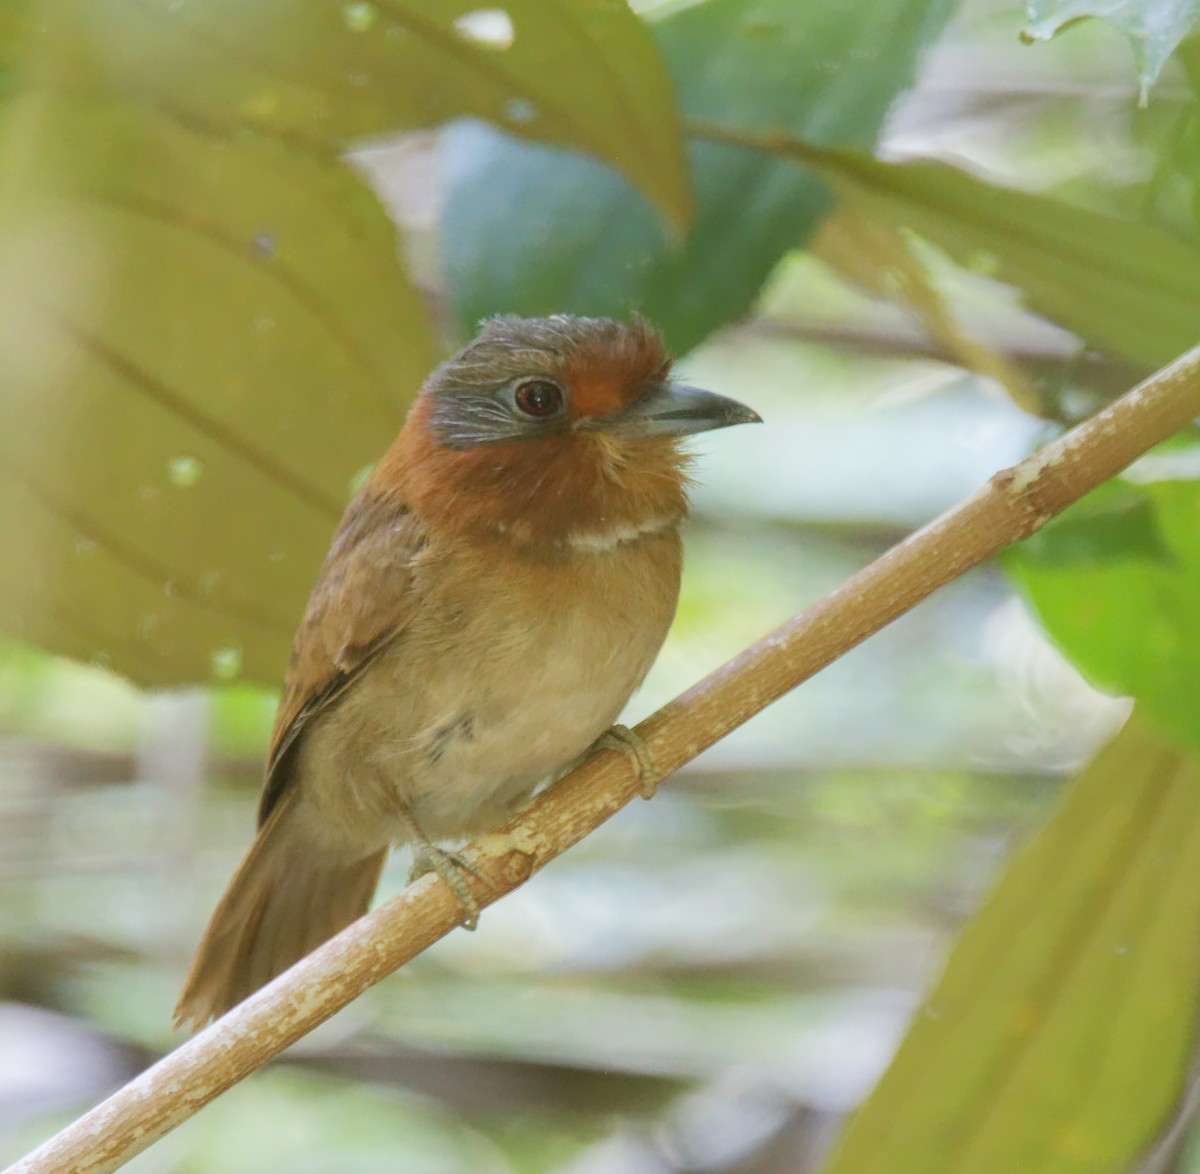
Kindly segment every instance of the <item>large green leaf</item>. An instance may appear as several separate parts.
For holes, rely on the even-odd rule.
[[[622,315],[638,308],[664,328],[673,347],[685,350],[718,326],[745,311],[780,255],[808,235],[829,207],[824,187],[778,159],[742,149],[697,142],[690,153],[697,211],[692,230],[680,248],[669,238],[644,200],[603,167],[553,150],[518,143],[487,127],[457,129],[447,146],[448,195],[443,240],[453,302],[465,332],[483,315],[501,311],[526,313],[573,312]],[[654,25],[686,114],[749,127],[785,127],[823,142],[870,144],[896,93],[911,81],[919,51],[941,27],[948,5],[941,0],[865,0],[849,12],[837,4],[803,4],[790,0],[712,0],[670,14]]]
[[[434,357],[424,308],[395,263],[395,233],[373,197],[343,165],[260,135],[221,137],[142,104],[29,93],[0,107],[0,468],[0,624],[52,650],[112,665],[141,683],[170,683],[243,669],[254,680],[278,680],[297,615],[349,491],[351,475],[389,443]]]
[[[784,136],[749,136],[766,153],[775,153],[808,165],[869,215],[917,230],[963,264],[979,268],[1018,287],[1033,308],[1066,326],[1098,348],[1158,367],[1200,339],[1200,251],[1156,228],[1079,208],[1055,199],[997,186],[941,162],[887,163],[855,150],[830,149]],[[725,137],[718,126],[707,131],[714,137]]]
[[[0,68],[29,84],[115,89],[225,127],[254,126],[325,145],[403,128],[426,127],[469,114],[491,119],[525,137],[587,151],[619,168],[679,226],[688,220],[690,201],[676,109],[667,73],[646,26],[619,0],[513,0],[495,7],[462,0],[4,0],[14,7],[0,18]]]
[[[237,674],[274,683],[282,673],[292,630],[355,473],[387,446],[437,353],[427,312],[398,265],[396,235],[373,195],[338,156],[347,142],[364,135],[474,114],[499,119],[521,133],[597,153],[620,167],[679,224],[687,219],[688,190],[669,79],[648,30],[621,2],[522,0],[492,10],[461,2],[234,0],[14,0],[0,7],[0,514],[5,555],[0,573],[0,625],[54,651],[108,664],[142,684],[163,684]]]
[[[895,1060],[868,1102],[853,1119],[824,1174],[1122,1174],[1162,1128],[1181,1086],[1195,1038],[1200,963],[1200,759],[1170,742],[1135,716],[1078,780],[1058,812],[1015,859],[993,896],[963,932],[935,989],[920,1008]]]
[[[1194,27],[1200,12],[1196,0],[1026,0],[1030,23],[1025,31],[1025,37],[1047,40],[1056,35],[1066,26],[1084,18],[1099,18],[1111,23],[1128,37],[1133,51],[1143,101],[1170,56]]]
[[[1189,480],[1171,480],[1111,489],[1087,498],[1009,556],[1005,563],[1056,643],[1094,683],[1112,692],[1135,696],[1147,711],[1175,734],[1200,746],[1200,568],[1200,483]]]

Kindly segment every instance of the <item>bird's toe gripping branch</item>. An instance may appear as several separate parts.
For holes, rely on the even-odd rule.
[[[610,749],[621,753],[629,759],[636,773],[643,798],[650,799],[656,794],[659,782],[663,776],[651,750],[640,736],[624,725],[615,724],[597,739],[593,749]]]
[[[477,927],[481,910],[468,882],[468,874],[491,885],[490,881],[464,857],[457,853],[445,850],[429,840],[411,813],[407,809],[402,813],[407,839],[413,850],[413,863],[407,880],[410,884],[430,872],[436,873],[453,893],[463,911],[462,927],[472,932]]]

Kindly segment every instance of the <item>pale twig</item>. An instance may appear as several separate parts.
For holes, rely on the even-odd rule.
[[[957,576],[1037,530],[1044,522],[1200,415],[1200,348],[1195,349],[1039,452],[996,476],[975,495],[902,542],[833,591],[641,723],[635,731],[666,775]],[[9,1174],[100,1174],[117,1168],[374,984],[452,930],[463,917],[458,899],[432,874],[367,915],[11,1168]],[[544,794],[523,814],[471,845],[465,853],[480,876],[469,883],[482,908],[522,883],[640,794],[640,781],[624,755],[603,749]]]

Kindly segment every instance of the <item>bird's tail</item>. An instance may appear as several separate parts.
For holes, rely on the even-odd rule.
[[[175,1012],[176,1026],[189,1023],[197,1028],[233,1007],[365,912],[374,893],[388,852],[386,846],[365,857],[339,854],[334,846],[314,838],[297,816],[299,797],[293,792],[282,797],[261,829],[213,914],[199,946]]]

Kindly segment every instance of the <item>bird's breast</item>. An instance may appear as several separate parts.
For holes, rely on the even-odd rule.
[[[465,556],[432,548],[423,556],[416,585],[422,602],[410,628],[368,669],[323,725],[329,758],[341,758],[343,786],[377,789],[381,778],[411,807],[428,835],[439,839],[471,835],[499,823],[528,790],[572,763],[614,721],[653,663],[674,615],[680,576],[680,540],[674,530],[645,536],[600,553],[573,553],[559,562],[535,562],[502,548]],[[352,802],[338,808],[369,815],[387,804]]]

